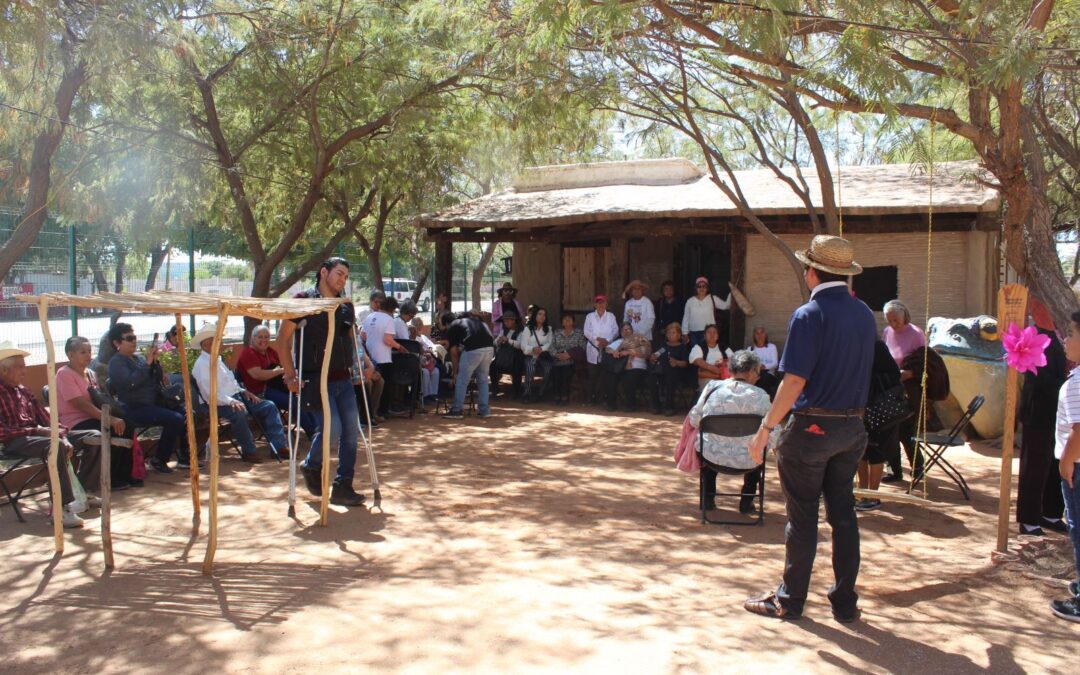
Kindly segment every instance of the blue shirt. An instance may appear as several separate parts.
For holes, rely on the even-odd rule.
[[[877,330],[873,314],[866,304],[851,296],[847,287],[824,288],[813,295],[809,302],[796,309],[789,322],[788,335],[780,365],[780,371],[807,379],[807,383],[793,409],[818,408],[834,410],[866,407]]]

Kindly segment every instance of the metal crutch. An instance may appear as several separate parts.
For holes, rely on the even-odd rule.
[[[363,419],[358,408],[358,425],[362,441],[364,445],[368,461],[373,493],[373,507],[381,509],[381,496],[374,454],[369,438],[373,429],[371,425],[371,415],[368,413],[368,431],[365,435]],[[364,381],[364,369],[359,357],[359,333],[354,330],[354,359],[356,363],[365,410],[370,413],[370,409]]]
[[[288,518],[295,518],[297,458],[301,427],[299,422],[302,412],[300,395],[303,384],[302,373],[304,337],[307,320],[303,319],[298,325],[300,333],[299,340],[299,352],[294,359],[295,370],[298,386],[298,390],[295,397],[290,391],[288,411],[289,425],[288,436],[290,457],[289,462]],[[292,427],[294,400],[295,402],[297,424],[294,431]]]

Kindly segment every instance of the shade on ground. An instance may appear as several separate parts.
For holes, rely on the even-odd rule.
[[[1068,672],[1080,628],[1051,617],[1046,601],[1062,595],[1063,585],[1027,578],[1019,569],[988,564],[995,531],[997,458],[988,446],[954,453],[975,491],[969,504],[951,484],[931,481],[932,507],[895,504],[859,517],[863,538],[862,621],[846,627],[832,621],[824,594],[830,582],[828,527],[823,524],[810,601],[803,621],[787,624],[754,617],[740,609],[745,596],[774,586],[782,569],[783,507],[771,462],[766,526],[747,528],[700,526],[694,508],[696,479],[677,472],[669,456],[678,428],[673,418],[571,413],[496,405],[494,418],[456,423],[428,416],[396,421],[376,431],[385,513],[358,510],[332,515],[329,528],[317,528],[318,500],[306,499],[296,522],[286,519],[286,464],[223,461],[221,536],[214,579],[199,574],[207,527],[192,541],[189,492],[181,476],[149,476],[147,488],[118,493],[113,526],[118,569],[103,576],[96,519],[70,537],[65,557],[52,562],[50,531],[40,510],[28,509],[29,524],[17,524],[6,506],[0,517],[0,626],[5,652],[0,668],[4,672],[398,672],[734,672],[767,671],[976,672]],[[361,464],[356,485],[366,489],[366,468]]]

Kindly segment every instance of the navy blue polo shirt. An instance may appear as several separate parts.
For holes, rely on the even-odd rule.
[[[780,364],[780,371],[807,379],[806,386],[794,406],[796,410],[804,408],[843,409],[862,408],[866,405],[877,331],[873,313],[863,301],[852,297],[846,286],[821,289],[808,303],[797,308],[790,319],[785,347]]]

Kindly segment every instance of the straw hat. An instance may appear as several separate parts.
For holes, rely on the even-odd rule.
[[[203,341],[216,337],[217,327],[216,323],[204,323],[193,336],[191,339],[191,344],[195,346],[201,347]]]
[[[634,287],[640,287],[643,293],[647,293],[649,289],[649,286],[640,280],[636,279],[629,282],[629,283],[624,290],[624,296],[629,296],[631,292]]]
[[[509,291],[515,293],[519,290],[513,286],[512,282],[507,281],[503,283],[498,292],[501,293],[505,291]]]
[[[861,266],[854,261],[854,247],[850,241],[836,236],[824,235],[818,235],[813,238],[809,250],[797,250],[794,254],[802,263],[819,270],[838,275],[857,275],[863,271]]]
[[[30,355],[30,352],[15,347],[13,343],[9,341],[0,342],[0,361],[13,357],[20,356],[26,357]]]

